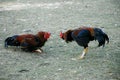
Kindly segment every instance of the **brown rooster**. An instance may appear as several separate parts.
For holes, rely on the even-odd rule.
[[[48,32],[41,31],[39,32],[35,35],[31,34],[16,35],[9,37],[8,36],[5,40],[5,47],[7,48],[9,46],[20,46],[22,50],[31,52],[38,51],[36,52],[41,52],[41,47],[44,46],[45,42],[47,41],[50,36],[50,33]]]

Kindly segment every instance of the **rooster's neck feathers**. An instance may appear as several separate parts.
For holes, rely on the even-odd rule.
[[[47,40],[43,38],[45,37],[44,36],[45,32],[41,32],[43,31],[39,32],[38,32],[35,36],[39,38],[41,41],[41,42],[45,42]]]
[[[73,41],[72,34],[73,30],[68,30],[68,31],[64,33],[64,40],[67,42],[69,42]]]

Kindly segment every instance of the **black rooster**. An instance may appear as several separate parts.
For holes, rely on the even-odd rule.
[[[88,50],[88,44],[89,42],[94,40],[98,40],[99,44],[98,47],[103,46],[104,48],[105,42],[106,40],[108,44],[109,43],[109,39],[107,34],[102,31],[102,30],[98,28],[86,27],[82,27],[77,29],[71,30],[69,30],[64,33],[61,32],[60,34],[60,38],[61,38],[67,42],[68,43],[69,42],[76,41],[78,45],[85,47],[84,48],[82,55],[81,54],[80,59],[84,58]]]

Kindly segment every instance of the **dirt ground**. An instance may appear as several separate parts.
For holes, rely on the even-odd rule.
[[[0,0],[0,80],[120,80],[120,1],[118,0]],[[97,44],[98,44],[97,41],[90,42],[89,47],[89,51],[85,59],[81,60],[77,60],[76,57],[83,53],[82,52],[83,48],[79,46],[74,42],[68,44],[59,38],[59,35],[60,31],[65,31],[69,29],[73,29],[81,26],[85,26],[98,27],[100,28],[107,33],[110,39],[110,43],[108,44],[104,47],[96,48]],[[39,31],[43,30],[41,31],[47,31],[51,32],[51,37],[42,49],[45,51],[41,54],[37,53],[33,53],[25,52],[19,49],[20,48],[10,47],[6,49],[4,47],[4,40],[8,37],[17,34],[31,33],[35,34]]]

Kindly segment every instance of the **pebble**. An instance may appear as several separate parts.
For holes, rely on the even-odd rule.
[[[71,60],[76,61],[78,59],[74,58],[71,58]]]
[[[29,29],[27,30],[25,29],[21,31],[26,32],[31,32],[33,31]]]
[[[3,31],[6,32],[7,30],[8,29],[4,28]]]
[[[61,71],[63,69],[60,68],[57,70]]]
[[[18,72],[28,72],[30,70],[23,69]]]

